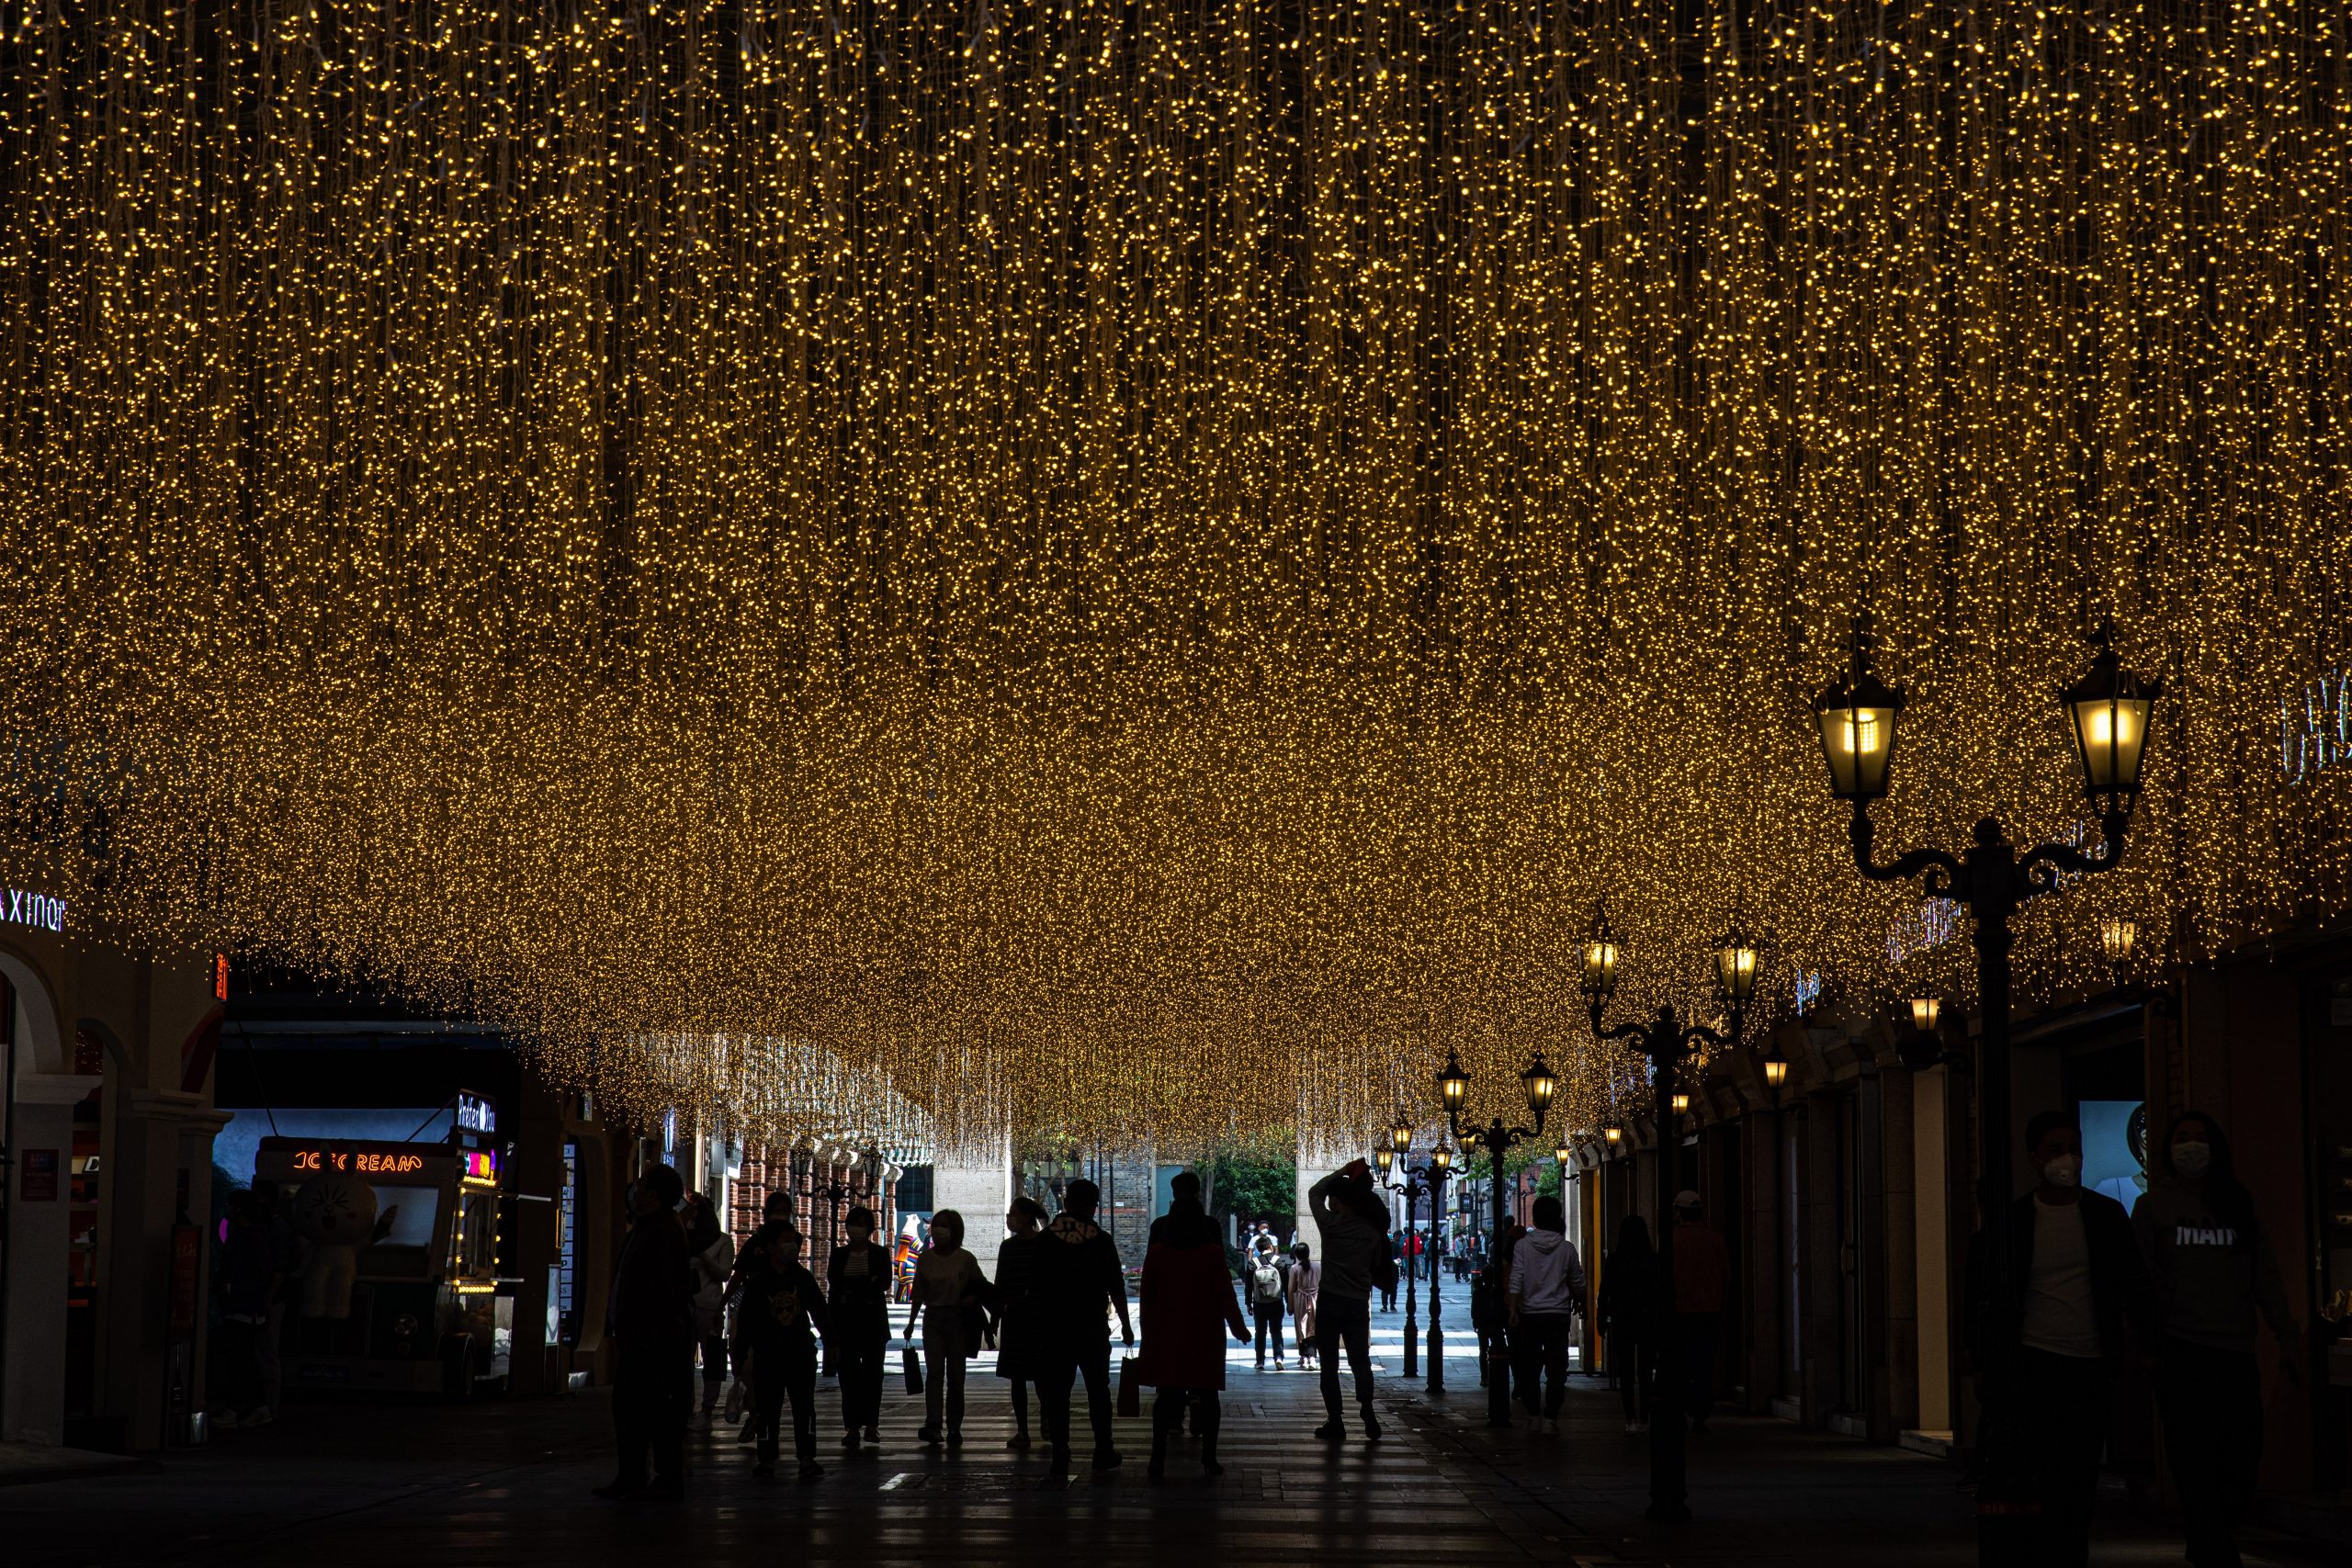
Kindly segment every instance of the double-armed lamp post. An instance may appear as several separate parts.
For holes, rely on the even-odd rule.
[[[1687,1363],[1675,1317],[1672,1200],[1678,1185],[1679,1119],[1689,1092],[1678,1085],[1678,1069],[1703,1045],[1736,1050],[1760,970],[1760,952],[1736,924],[1715,945],[1716,989],[1728,1021],[1728,1035],[1699,1023],[1683,1024],[1671,1006],[1660,1006],[1653,1020],[1604,1026],[1604,1011],[1617,986],[1620,947],[1603,909],[1597,908],[1583,955],[1582,986],[1595,1038],[1601,1041],[1623,1040],[1650,1065],[1657,1133],[1656,1168],[1658,1292],[1655,1321],[1664,1326],[1650,1408],[1651,1502],[1647,1517],[1657,1519],[1688,1518],[1682,1383]]]
[[[1386,1179],[1396,1160],[1409,1153],[1413,1129],[1401,1116],[1391,1131],[1390,1140],[1374,1149],[1374,1159],[1380,1172],[1380,1186],[1405,1198],[1407,1237],[1412,1236],[1412,1213],[1419,1200],[1426,1195],[1430,1201],[1431,1224],[1430,1243],[1424,1249],[1430,1258],[1431,1299],[1430,1303],[1428,1388],[1431,1393],[1443,1392],[1442,1309],[1435,1262],[1439,1209],[1442,1184],[1451,1162],[1451,1150],[1442,1142],[1430,1154],[1427,1166],[1418,1170],[1408,1170],[1402,1183]],[[1416,1357],[1418,1330],[1416,1303],[1417,1269],[1408,1246],[1405,1262],[1407,1294],[1403,1375],[1409,1378],[1418,1374]]]
[[[1490,1266],[1498,1267],[1505,1251],[1508,1224],[1503,1184],[1503,1158],[1511,1146],[1541,1136],[1559,1081],[1539,1052],[1521,1077],[1532,1126],[1510,1126],[1498,1112],[1486,1127],[1464,1126],[1462,1114],[1471,1087],[1455,1054],[1450,1050],[1448,1061],[1438,1076],[1438,1087],[1454,1138],[1465,1150],[1476,1144],[1489,1156],[1492,1196],[1492,1236],[1488,1252]],[[1510,1427],[1509,1368],[1488,1365],[1489,1426]]]
[[[2057,695],[2071,733],[2086,797],[2098,814],[2101,839],[2096,854],[2064,841],[2044,842],[2020,854],[1996,817],[1976,821],[1969,848],[1957,855],[1937,848],[1917,849],[1883,863],[1876,860],[1870,804],[1887,795],[1905,692],[1884,684],[1871,671],[1868,623],[1853,632],[1851,672],[1815,699],[1815,715],[1834,796],[1851,804],[1849,835],[1856,869],[1873,882],[1919,878],[1924,895],[1965,904],[1972,917],[1981,1020],[1978,1062],[1980,1171],[1985,1195],[1986,1257],[1996,1279],[2007,1272],[2006,1215],[2012,1187],[2009,1024],[2012,987],[2012,919],[2022,904],[2055,890],[2067,879],[2111,871],[2119,863],[2140,791],[2149,721],[2162,684],[2122,670],[2111,645],[2111,628],[2104,626],[2091,639],[2098,650],[2086,675]]]
[[[2051,841],[2019,853],[1996,817],[1977,820],[1969,848],[1958,855],[1935,848],[1916,849],[1887,863],[1877,862],[1869,804],[1886,795],[1905,694],[1871,673],[1868,624],[1858,623],[1853,636],[1851,673],[1815,699],[1815,716],[1834,795],[1851,805],[1849,833],[1856,869],[1874,882],[1919,878],[1924,894],[1966,904],[1972,917],[1981,1017],[1977,1067],[1984,1263],[1990,1278],[1969,1287],[1980,1299],[1996,1299],[2011,1274],[2009,1211],[2017,1151],[2012,1147],[2010,1047],[2012,919],[2024,903],[2056,890],[2065,880],[2110,871],[2119,863],[2140,791],[2149,721],[2162,685],[2122,670],[2111,645],[2111,627],[2102,626],[2092,639],[2098,650],[2085,677],[2057,694],[2069,728],[2086,797],[2098,815],[2101,840],[2095,854],[2069,842]],[[2025,1462],[2023,1445],[2007,1440],[2012,1430],[2003,1415],[2008,1382],[1995,1367],[1984,1444],[1989,1472]],[[1990,1562],[1996,1537],[1980,1541]]]

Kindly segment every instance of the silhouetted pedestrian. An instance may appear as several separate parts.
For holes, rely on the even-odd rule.
[[[2081,1140],[2071,1114],[2044,1111],[2029,1122],[2025,1142],[2041,1181],[1991,1221],[2007,1224],[2007,1270],[1997,1276],[1982,1235],[1970,1252],[1968,1335],[1984,1413],[1979,1512],[1997,1536],[1985,1559],[2067,1565],[2086,1564],[2098,1469],[2109,1423],[2114,1366],[2147,1320],[2148,1281],[2137,1238],[2120,1203],[2080,1187]]]
[[[682,1180],[674,1168],[659,1163],[646,1168],[630,1190],[631,1228],[624,1241],[610,1293],[607,1328],[616,1345],[613,1411],[618,1451],[616,1478],[594,1493],[608,1499],[678,1500],[683,1497],[683,1447],[694,1382],[694,1277],[685,1233],[674,1210],[684,1193]]]
[[[1243,1268],[1243,1283],[1255,1332],[1256,1367],[1264,1370],[1270,1343],[1276,1371],[1283,1370],[1284,1363],[1283,1321],[1288,1291],[1286,1273],[1272,1235],[1261,1231]]]
[[[1645,1220],[1635,1213],[1622,1218],[1616,1244],[1608,1255],[1601,1274],[1597,1303],[1599,1325],[1605,1337],[1609,1371],[1619,1387],[1628,1434],[1646,1427],[1655,1349],[1652,1337],[1658,1303],[1657,1264]]]
[[[1587,1282],[1577,1249],[1565,1236],[1565,1213],[1560,1199],[1549,1194],[1536,1198],[1532,1206],[1533,1228],[1515,1248],[1508,1287],[1510,1325],[1521,1360],[1521,1400],[1531,1416],[1539,1416],[1555,1433],[1566,1393],[1567,1356],[1575,1312],[1581,1308]]]
[[[1320,1266],[1312,1260],[1309,1245],[1302,1239],[1294,1245],[1292,1263],[1287,1275],[1287,1302],[1291,1314],[1298,1357],[1303,1370],[1312,1370],[1317,1364],[1317,1337],[1319,1327],[1318,1302],[1321,1273]]]
[[[736,1305],[753,1371],[753,1420],[757,1447],[754,1474],[771,1476],[778,1455],[781,1411],[788,1399],[792,1413],[796,1456],[803,1478],[822,1474],[816,1455],[814,1386],[818,1365],[818,1340],[827,1328],[827,1303],[813,1274],[799,1261],[804,1237],[789,1222],[765,1224],[744,1247],[744,1266],[736,1274]]]
[[[997,1307],[997,1376],[1009,1381],[1015,1428],[1007,1448],[1026,1449],[1031,1443],[1028,1391],[1038,1381],[1041,1348],[1032,1289],[1040,1232],[1046,1218],[1043,1207],[1028,1196],[1015,1197],[1004,1221],[1011,1234],[999,1245],[994,1286]]]
[[[931,1243],[917,1264],[907,1331],[910,1338],[920,1314],[926,1371],[926,1422],[917,1435],[922,1443],[960,1446],[967,1359],[977,1351],[987,1282],[971,1254],[963,1247],[967,1229],[959,1211],[941,1210],[933,1216]]]
[[[870,1207],[853,1207],[844,1218],[845,1241],[833,1249],[827,1267],[830,1327],[825,1348],[839,1382],[844,1450],[856,1449],[862,1430],[865,1442],[879,1443],[878,1418],[889,1334],[888,1305],[893,1280],[889,1252],[875,1241],[876,1217]]]
[[[735,1261],[735,1247],[722,1227],[714,1206],[703,1193],[689,1193],[683,1216],[696,1285],[694,1302],[695,1330],[701,1355],[702,1395],[700,1406],[690,1418],[689,1430],[707,1432],[723,1393],[729,1372],[726,1301]]]
[[[1084,1379],[1094,1442],[1092,1467],[1099,1472],[1118,1466],[1122,1459],[1113,1445],[1108,1314],[1115,1311],[1125,1344],[1135,1342],[1121,1259],[1114,1243],[1094,1220],[1101,1195],[1094,1182],[1081,1179],[1066,1184],[1061,1212],[1042,1232],[1030,1286],[1040,1327],[1047,1337],[1039,1382],[1039,1409],[1056,1471],[1066,1471],[1071,1463],[1069,1398],[1074,1381]]]
[[[1687,1381],[1682,1388],[1686,1416],[1693,1432],[1704,1432],[1716,1393],[1716,1359],[1730,1276],[1728,1248],[1722,1235],[1703,1224],[1701,1199],[1695,1191],[1686,1190],[1676,1195],[1673,1247],[1676,1332]]]
[[[1322,1234],[1323,1255],[1317,1303],[1317,1347],[1327,1419],[1315,1435],[1329,1441],[1345,1438],[1338,1357],[1343,1347],[1354,1375],[1356,1395],[1366,1437],[1376,1440],[1382,1431],[1373,1406],[1374,1385],[1369,1360],[1369,1301],[1382,1261],[1387,1258],[1386,1209],[1375,1192],[1367,1165],[1360,1158],[1318,1180],[1308,1191],[1310,1210]]]
[[[1222,1239],[1201,1202],[1199,1176],[1187,1169],[1172,1178],[1170,1212],[1153,1223],[1141,1281],[1143,1334],[1136,1371],[1139,1382],[1160,1391],[1153,1407],[1153,1437],[1148,1472],[1155,1479],[1164,1473],[1167,1447],[1191,1409],[1201,1442],[1204,1471],[1212,1475],[1223,1472],[1216,1456],[1226,1370],[1223,1327],[1246,1345],[1250,1337],[1227,1270]]]
[[[2256,1328],[2267,1323],[2276,1341],[2283,1375],[2295,1382],[2302,1376],[2300,1330],[2290,1308],[2275,1252],[2247,1190],[2235,1177],[2229,1141],[2213,1117],[2192,1110],[2177,1117],[2158,1153],[2164,1179],[2138,1200],[2131,1217],[2150,1269],[2156,1341],[2156,1393],[2164,1421],[2166,1453],[2182,1506],[2188,1561],[2199,1568],[2234,1568],[2241,1561],[2234,1536],[2254,1496],[2264,1438],[2261,1375],[2256,1354]]]

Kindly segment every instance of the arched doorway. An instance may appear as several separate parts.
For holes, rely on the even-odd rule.
[[[6,1024],[0,1043],[0,1077],[6,1094],[0,1105],[0,1145],[5,1145],[6,1202],[0,1215],[0,1439],[54,1444],[64,1440],[74,1105],[91,1086],[77,1080],[51,982],[30,956],[0,944],[0,1017]]]

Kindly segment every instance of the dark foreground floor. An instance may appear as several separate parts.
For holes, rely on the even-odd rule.
[[[1242,1564],[1269,1568],[1329,1562],[1743,1564],[1955,1564],[1975,1562],[1968,1509],[1947,1464],[1749,1417],[1722,1416],[1691,1450],[1694,1523],[1660,1530],[1641,1521],[1646,1478],[1645,1440],[1623,1435],[1614,1396],[1579,1378],[1564,1434],[1489,1431],[1471,1364],[1453,1362],[1456,1392],[1438,1402],[1393,1376],[1383,1381],[1389,1434],[1377,1445],[1325,1446],[1309,1436],[1320,1412],[1310,1378],[1236,1371],[1227,1390],[1223,1479],[1206,1482],[1188,1451],[1156,1485],[1145,1478],[1146,1424],[1121,1422],[1125,1469],[1058,1482],[1045,1475],[1043,1455],[1007,1452],[1010,1416],[1001,1382],[978,1377],[962,1450],[927,1454],[912,1443],[920,1406],[894,1396],[887,1403],[882,1451],[847,1460],[838,1450],[831,1389],[820,1391],[825,1477],[758,1483],[730,1434],[697,1439],[690,1500],[683,1506],[603,1505],[587,1493],[611,1472],[603,1395],[443,1406],[295,1406],[277,1423],[125,1475],[0,1488],[0,1561],[10,1564],[301,1563],[310,1565],[725,1562],[985,1565]],[[2106,1499],[2098,1563],[2177,1563],[2177,1536],[2118,1492]],[[2342,1561],[2330,1550],[2264,1537],[2249,1541],[2249,1562],[2302,1564]]]

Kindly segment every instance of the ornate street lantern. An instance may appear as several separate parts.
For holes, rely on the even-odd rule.
[[[1853,662],[1849,676],[1824,691],[1813,705],[1833,793],[1839,799],[1858,802],[1882,798],[1887,794],[1898,717],[1905,703],[1905,694],[1880,682],[1870,671],[1867,626],[1858,625],[1853,640]]]
[[[1384,1142],[1374,1149],[1374,1157],[1377,1168],[1384,1177],[1390,1171],[1395,1156],[1395,1152],[1387,1142]]]
[[[1581,988],[1589,1002],[1597,1006],[1612,996],[1616,987],[1619,954],[1618,942],[1607,920],[1604,907],[1597,903],[1591,930],[1583,947]]]
[[[1414,1131],[1411,1122],[1400,1113],[1391,1128],[1391,1141],[1394,1150],[1400,1155],[1410,1153]]]
[[[1540,1119],[1553,1100],[1557,1089],[1558,1079],[1549,1067],[1539,1051],[1521,1076],[1529,1107]]]
[[[1453,1159],[1453,1152],[1446,1143],[1442,1140],[1431,1151],[1429,1157],[1430,1166],[1441,1173],[1449,1169]]]
[[[1689,1092],[1678,1090],[1671,1095],[1671,1107],[1674,1113],[1679,1116],[1689,1111],[1690,1101]]]
[[[1763,1076],[1768,1089],[1777,1092],[1785,1085],[1791,1065],[1775,1050],[1762,1060]]]
[[[2163,687],[2160,681],[2149,681],[2122,669],[2111,645],[2111,626],[2103,626],[2092,639],[2099,649],[2085,677],[2061,694],[2075,742],[2086,796],[2098,804],[2102,814],[2130,816],[2140,791],[2150,712]]]
[[[1465,1101],[1470,1084],[1459,1062],[1457,1053],[1450,1048],[1447,1063],[1438,1076],[1437,1081],[1443,1104],[1450,1115],[1459,1112]]]
[[[2102,953],[2110,964],[2120,966],[2131,962],[2136,941],[2136,922],[2118,917],[2106,917],[2098,920],[2097,931]]]
[[[1760,973],[1760,953],[1736,923],[1717,942],[1714,956],[1718,988],[1724,1002],[1733,1009],[1744,1009],[1752,997]]]
[[[1929,994],[1912,997],[1908,1003],[1914,1029],[1922,1033],[1933,1033],[1938,1026],[1940,1011],[1940,999]]]

